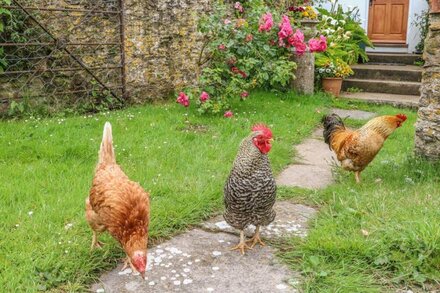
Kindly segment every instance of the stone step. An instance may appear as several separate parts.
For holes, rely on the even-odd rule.
[[[412,65],[378,65],[366,63],[367,64],[360,64],[351,66],[355,74],[351,78],[360,79],[389,80],[399,81],[403,81],[420,82],[422,77],[422,68],[418,66]]]
[[[419,54],[409,54],[389,53],[368,53],[369,63],[383,63],[390,64],[388,63],[401,64],[414,65],[414,62],[421,59],[421,55]]]
[[[375,92],[392,94],[409,95],[419,95],[420,91],[421,82],[398,81],[386,80],[362,79],[348,78],[350,79],[345,79],[342,85],[342,89],[345,91],[349,88],[356,88],[360,89],[364,92]]]
[[[420,96],[416,95],[400,95],[381,93],[362,92],[356,93],[342,92],[339,97],[360,100],[370,102],[376,104],[388,104],[392,105],[396,107],[405,107],[414,109],[418,108]]]

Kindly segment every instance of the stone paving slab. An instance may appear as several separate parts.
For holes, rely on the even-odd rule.
[[[327,166],[333,162],[337,158],[330,149],[328,145],[323,142],[323,140],[313,139],[306,139],[299,145],[295,147],[297,154],[297,163],[302,164],[320,166]],[[321,138],[322,136],[322,128],[321,130]]]
[[[374,117],[378,114],[371,112],[359,110],[354,110],[336,109],[332,109],[330,112],[338,115],[343,118],[350,117],[348,118],[355,119],[364,120],[373,118]]]
[[[155,247],[149,249],[146,279],[142,280],[139,274],[133,274],[130,269],[120,272],[122,263],[114,270],[105,274],[100,278],[100,282],[93,285],[91,289],[94,292],[214,292],[248,293],[297,292],[292,286],[298,283],[298,275],[276,259],[274,249],[269,246],[257,246],[250,250],[243,256],[238,252],[229,249],[239,242],[238,232],[227,225],[221,215],[206,222],[199,227],[177,236]],[[294,204],[288,201],[283,201],[276,204],[277,217],[271,225],[262,229],[263,239],[272,239],[295,235],[303,237],[307,235],[307,221],[316,214],[316,210],[310,207]],[[252,236],[253,230],[248,228],[247,234]]]
[[[316,209],[300,204],[294,204],[288,201],[282,201],[280,202],[276,202],[274,208],[277,214],[275,221],[266,227],[262,228],[261,233],[262,237],[270,239],[275,239],[280,237],[293,236],[305,237],[307,234],[307,223],[316,213]],[[239,235],[239,231],[228,225],[224,220],[222,215],[219,215],[202,224],[201,223],[201,228],[208,231],[229,233]],[[250,237],[253,235],[255,227],[250,225],[245,231],[245,236]]]
[[[290,166],[281,173],[277,180],[277,186],[298,187],[310,189],[320,189],[324,188],[333,183],[333,179],[331,169],[330,167],[317,166],[313,165],[299,165],[295,164]]]
[[[238,237],[227,233],[211,233],[198,229],[194,229],[149,250],[148,257],[148,266],[145,281],[137,274],[132,274],[130,269],[120,272],[121,266],[101,277],[101,284],[96,284],[91,288],[95,292],[103,291],[108,292],[222,292],[297,292],[288,283],[293,276],[291,271],[285,266],[280,264],[275,258],[273,248],[267,246],[263,247],[257,246],[242,256],[239,252],[228,249],[238,242]]]

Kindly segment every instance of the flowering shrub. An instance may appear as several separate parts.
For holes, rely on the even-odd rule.
[[[269,10],[262,1],[249,1],[245,3],[235,2],[231,10],[226,4],[219,3],[215,5],[213,13],[200,21],[199,28],[206,38],[203,56],[207,59],[199,61],[203,68],[200,75],[198,87],[195,91],[205,91],[211,98],[205,101],[201,99],[197,102],[200,113],[221,113],[230,108],[229,101],[232,98],[244,99],[248,97],[248,92],[254,88],[283,88],[293,78],[296,65],[289,57],[290,53],[286,48],[277,47],[274,36],[276,20],[280,18],[277,13]]]
[[[302,54],[307,51],[308,47],[311,52],[320,52],[326,49],[326,39],[323,35],[318,39],[311,40],[306,44],[301,30],[293,28],[288,16],[266,6],[264,0],[249,0],[244,3],[236,2],[231,7],[221,2],[215,4],[213,13],[200,21],[199,29],[206,39],[200,59],[199,64],[202,68],[197,88],[188,89],[188,96],[193,97],[200,96],[197,102],[200,113],[224,113],[226,118],[231,116],[223,111],[230,109],[229,101],[233,98],[238,98],[242,100],[249,98],[249,91],[255,88],[278,89],[283,89],[294,76],[296,65],[291,59],[292,53]]]
[[[346,11],[343,10],[342,6],[335,3],[330,11],[318,7],[320,23],[318,25],[318,29],[323,35],[327,37],[328,45],[328,50],[324,53],[328,58],[333,59],[337,58],[342,60],[350,65],[357,63],[359,59],[366,61],[368,59],[364,49],[365,46],[373,47],[364,30],[360,25],[358,8],[351,8]]]
[[[368,38],[365,32],[360,25],[357,8],[351,8],[344,12],[341,5],[337,5],[337,1],[333,1],[332,9],[329,11],[318,7],[320,23],[318,25],[318,30],[327,38],[328,48],[323,52],[316,54],[315,59],[315,68],[317,78],[330,77],[340,77],[344,78],[354,73],[349,65],[357,63],[359,59],[366,61],[367,57],[364,48],[366,46],[373,46],[371,42]],[[313,42],[312,46],[318,45]]]

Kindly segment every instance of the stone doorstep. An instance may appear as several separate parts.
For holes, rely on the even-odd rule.
[[[378,93],[362,92],[356,93],[342,92],[340,97],[345,98],[361,100],[374,103],[381,104],[389,104],[398,107],[408,107],[413,109],[417,109],[419,105],[419,101],[420,97],[417,95],[399,95],[382,93]]]
[[[353,65],[352,67],[354,74],[351,78],[358,79],[385,80],[404,81],[417,82],[421,82],[422,76],[422,69],[420,66],[408,65],[397,66],[395,65],[372,65],[368,63],[364,64]]]
[[[217,216],[199,226],[175,237],[155,247],[149,248],[146,279],[142,280],[138,273],[132,274],[131,268],[121,272],[121,264],[115,269],[101,276],[100,282],[92,285],[91,290],[95,292],[209,292],[297,292],[292,286],[299,283],[299,274],[290,270],[286,265],[280,263],[275,254],[275,249],[267,245],[263,247],[257,245],[243,256],[238,252],[229,249],[239,242],[238,232],[225,223],[222,216]],[[316,215],[316,210],[307,206],[295,204],[289,201],[276,202],[275,207],[277,214],[275,221],[268,226],[262,228],[262,235],[266,240],[277,239],[281,237],[294,236],[305,237],[307,233],[307,222]],[[251,226],[246,232],[249,237],[254,233]]]
[[[368,53],[369,62],[380,63],[392,63],[414,65],[414,61],[421,59],[422,56],[419,54],[407,54],[379,53],[374,53],[370,52],[372,53]]]
[[[405,95],[419,95],[420,91],[421,83],[417,82],[401,81],[383,80],[367,79],[362,79],[348,78],[343,80],[342,89],[346,90],[349,88],[357,88],[361,89],[365,92],[376,92],[392,94]]]

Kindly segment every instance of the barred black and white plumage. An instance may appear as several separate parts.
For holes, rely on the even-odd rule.
[[[225,210],[224,217],[227,223],[233,227],[242,230],[249,225],[262,226],[269,225],[275,218],[276,213],[273,209],[276,196],[276,185],[267,154],[263,154],[252,141],[261,133],[257,131],[253,133],[242,141],[240,147],[238,154],[234,162],[233,167],[224,188],[224,194]]]

